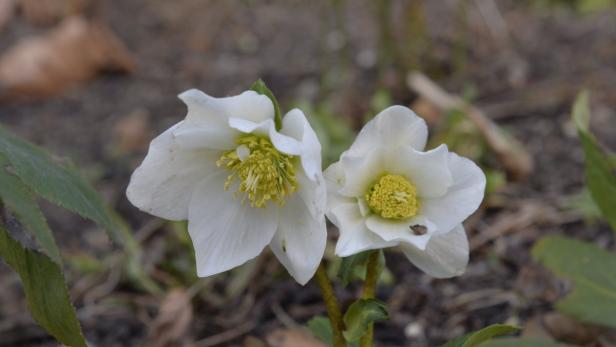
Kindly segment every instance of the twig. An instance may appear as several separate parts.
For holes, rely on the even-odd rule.
[[[255,328],[257,324],[253,321],[248,321],[232,329],[223,332],[203,339],[195,342],[195,347],[208,347],[220,345],[224,343],[239,337],[249,332]]]
[[[487,143],[497,155],[507,172],[516,180],[523,180],[532,172],[533,166],[532,159],[521,143],[512,138],[506,136],[495,123],[486,116],[481,110],[469,104],[459,97],[448,93],[422,73],[416,72],[412,72],[407,77],[407,85],[413,90],[433,104],[442,111],[446,111],[456,109],[465,113],[469,120],[473,122],[484,137]]]

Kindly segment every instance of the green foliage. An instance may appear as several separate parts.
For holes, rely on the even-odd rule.
[[[5,157],[0,154],[0,197],[6,207],[11,210],[33,236],[42,249],[45,254],[58,264],[62,263],[60,254],[50,229],[32,193],[23,183],[18,177],[8,171],[8,162]]]
[[[532,340],[528,339],[512,338],[499,338],[497,339],[493,339],[479,345],[481,347],[575,347],[575,346],[559,343],[547,341]]]
[[[346,329],[343,333],[344,336],[347,341],[352,342],[358,341],[365,333],[370,323],[388,319],[389,317],[385,303],[375,299],[359,299],[352,304],[348,309],[343,318]]]
[[[584,187],[581,191],[567,198],[564,205],[565,209],[573,210],[582,215],[586,223],[594,223],[598,220],[602,218],[601,211],[593,199],[588,189]]]
[[[316,316],[309,320],[307,324],[308,328],[312,333],[317,338],[325,343],[330,346],[333,345],[333,333],[331,327],[330,321],[327,317],[321,316]]]
[[[282,128],[282,117],[280,108],[277,100],[273,93],[266,85],[263,80],[259,79],[251,85],[250,89],[258,93],[259,94],[267,96],[273,104],[275,112],[275,116],[274,120],[275,120],[276,129],[279,130]]]
[[[87,347],[74,309],[69,298],[68,290],[65,284],[62,272],[59,266],[47,256],[24,248],[16,240],[12,239],[4,228],[0,225],[0,254],[6,262],[10,266],[20,275],[30,310],[34,319],[44,328],[59,341],[65,345],[73,347]]]
[[[122,239],[100,197],[76,172],[73,168],[67,165],[61,165],[53,161],[45,151],[17,137],[0,127],[0,154],[4,155],[10,164],[10,169],[33,191],[51,202],[88,218],[106,228],[114,239],[122,244]]]
[[[602,151],[593,135],[589,131],[590,110],[588,104],[588,92],[582,92],[577,98],[574,104],[572,117],[577,127],[579,136],[583,146],[586,160],[585,165],[586,186],[590,192],[593,199],[601,211],[602,214],[616,233],[616,175],[612,172],[613,168],[607,155]]]
[[[338,277],[341,279],[343,286],[347,286],[350,281],[357,280],[364,280],[366,275],[366,267],[369,256],[372,251],[366,251],[347,257],[342,258],[342,259],[338,273]],[[383,250],[379,250],[379,260],[377,273],[380,275],[385,268],[385,259]]]
[[[471,333],[465,335],[454,339],[441,346],[442,347],[474,347],[479,345],[484,346],[482,343],[488,341],[494,337],[517,332],[521,329],[520,328],[513,326],[501,324],[496,324],[484,328],[478,331]]]
[[[533,247],[532,254],[535,259],[558,275],[566,277],[574,282],[575,288],[566,298],[557,304],[557,308],[564,313],[573,316],[581,321],[616,328],[616,256],[596,246],[589,243],[573,240],[563,237],[552,236],[544,238]]]

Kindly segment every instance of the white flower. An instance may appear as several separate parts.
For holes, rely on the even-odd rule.
[[[339,161],[324,171],[328,189],[327,217],[339,228],[340,236],[336,246],[336,254],[345,257],[365,250],[399,246],[410,261],[427,273],[435,277],[444,278],[462,274],[468,262],[469,250],[468,241],[461,223],[479,207],[484,195],[485,177],[482,171],[471,161],[448,151],[445,144],[424,153],[427,137],[427,125],[407,107],[393,106],[386,109],[365,125],[350,149],[343,153]]]
[[[295,109],[283,116],[281,131],[276,131],[273,102],[266,96],[250,90],[233,97],[215,98],[193,88],[179,95],[189,109],[185,119],[171,127],[152,141],[146,158],[133,174],[126,195],[133,205],[146,212],[170,220],[188,220],[188,230],[194,245],[199,276],[209,276],[235,267],[255,257],[268,245],[293,277],[304,285],[313,275],[323,255],[326,241],[325,211],[326,189],[321,168],[321,145],[301,110]]]

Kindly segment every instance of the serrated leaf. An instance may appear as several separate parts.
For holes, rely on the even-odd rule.
[[[351,256],[342,258],[341,264],[338,272],[338,276],[341,280],[343,286],[347,286],[349,282],[357,279],[364,280],[366,275],[366,267],[369,255],[374,251],[370,250],[355,254]],[[379,261],[377,270],[377,274],[380,275],[385,267],[385,259],[383,250],[379,250]]]
[[[500,338],[494,339],[480,344],[479,347],[577,347],[571,345],[553,342],[547,341],[543,341],[527,339],[515,338]]]
[[[606,251],[590,243],[573,240],[565,237],[552,236],[543,238],[533,247],[532,254],[534,258],[559,276],[567,277],[574,282],[574,290],[563,300],[557,303],[557,308],[562,312],[572,316],[581,321],[616,328],[616,255]]]
[[[308,328],[314,336],[325,343],[329,346],[333,346],[333,334],[331,326],[330,321],[327,317],[321,316],[316,316],[309,320],[307,324]]]
[[[17,176],[33,191],[51,202],[90,219],[108,230],[113,239],[121,243],[123,241],[117,231],[112,219],[99,196],[77,173],[71,166],[56,164],[44,150],[17,137],[0,127],[0,153],[6,156]]]
[[[273,93],[266,85],[262,79],[260,79],[253,83],[250,89],[258,93],[266,96],[270,99],[273,104],[275,113],[275,118],[274,118],[276,129],[279,130],[282,128],[282,117],[278,101],[277,100]]]
[[[347,341],[352,342],[358,341],[365,333],[369,324],[374,322],[388,319],[389,317],[385,303],[375,299],[359,299],[350,306],[343,317],[346,329],[343,333],[344,336]]]
[[[0,225],[0,255],[10,267],[16,271],[21,278],[31,314],[36,321],[40,325],[60,342],[65,345],[73,347],[87,347],[74,309],[70,301],[68,291],[60,267],[47,256],[24,248],[20,243],[11,238],[5,229]]]
[[[23,183],[20,179],[13,174],[7,171],[8,162],[6,158],[0,154],[0,197],[6,207],[12,211],[25,228],[25,229],[31,233],[43,251],[54,261],[58,264],[62,263],[60,254],[51,231],[31,191]]]
[[[484,328],[478,331],[470,333],[460,337],[453,339],[440,347],[474,347],[479,345],[486,341],[490,340],[494,337],[517,332],[521,329],[515,326],[500,324],[495,324]]]
[[[616,232],[616,177],[608,155],[602,151],[593,135],[589,132],[588,127],[590,116],[590,112],[588,104],[588,93],[582,92],[577,98],[573,108],[573,118],[576,124],[579,136],[582,143],[585,155],[585,173],[586,185],[591,193],[593,199],[601,211],[602,215],[610,225],[614,232]]]

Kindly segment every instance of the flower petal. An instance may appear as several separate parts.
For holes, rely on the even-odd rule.
[[[424,252],[411,244],[402,243],[400,244],[403,251],[407,258],[415,265],[427,274],[437,278],[448,278],[461,275],[465,271],[469,258],[469,246],[467,237],[461,224],[447,233],[433,236],[430,240]]]
[[[207,127],[192,123],[185,123],[183,126],[176,129],[173,133],[179,146],[183,149],[204,149],[229,150],[237,146],[236,140],[240,132],[225,125],[214,123]]]
[[[211,124],[214,122],[226,124],[228,118],[232,117],[245,119],[254,122],[259,123],[265,120],[274,118],[274,107],[271,101],[267,96],[259,94],[253,91],[246,91],[239,95],[220,98],[214,98],[196,89],[191,89],[179,95],[179,98],[185,102],[188,108],[188,113],[186,119],[190,122]]]
[[[194,245],[197,264],[197,272],[200,277],[208,276],[222,272],[238,266],[255,257],[270,243],[276,230],[278,219],[278,209],[271,206],[264,208],[254,208],[247,204],[242,204],[241,197],[234,196],[235,186],[225,190],[224,185],[228,172],[221,170],[211,175],[198,186],[190,203],[188,221],[188,230]]]
[[[394,149],[400,146],[410,146],[418,150],[423,150],[427,140],[428,133],[427,126],[424,120],[416,115],[413,111],[406,107],[400,106],[391,106],[382,111],[364,126],[349,150],[350,154],[357,156],[365,155],[369,151],[379,146]]]
[[[435,225],[423,217],[419,216],[405,220],[396,220],[386,219],[376,215],[370,215],[366,221],[366,225],[371,231],[380,236],[383,240],[396,242],[401,241],[409,243],[422,250],[424,250],[430,239],[434,234],[436,227]],[[425,234],[421,235],[414,234],[412,227],[416,225],[422,226],[427,229]]]
[[[312,215],[302,199],[297,195],[288,199],[280,214],[280,222],[276,233],[270,244],[270,247],[276,256],[298,283],[304,285],[312,278],[323,256],[325,249],[327,234],[324,214],[318,217]]]
[[[420,213],[437,225],[440,232],[453,229],[457,225],[461,223],[477,209],[483,199],[486,181],[485,175],[477,165],[470,160],[459,156],[450,152],[448,159],[449,168],[453,178],[453,183],[444,196],[437,198],[421,199]]]
[[[148,153],[140,166],[134,171],[127,189],[127,197],[133,205],[144,211],[162,218],[172,220],[185,220],[188,216],[188,208],[194,189],[201,180],[216,169],[215,163],[219,153],[207,150],[182,150],[174,140],[173,132],[185,123],[180,122],[167,130],[153,140],[150,145]]]
[[[385,248],[395,246],[399,242],[388,242],[384,240],[379,236],[371,231],[366,226],[365,221],[360,212],[357,203],[352,201],[352,198],[343,198],[346,202],[337,201],[328,211],[327,216],[339,229],[340,235],[336,245],[335,253],[339,256],[344,257],[359,253],[366,250]]]
[[[251,133],[259,135],[268,136],[275,148],[281,152],[290,155],[299,155],[301,152],[301,144],[293,138],[282,134],[276,131],[274,121],[270,119],[264,121],[260,123],[256,123],[248,120],[237,118],[229,118],[229,126],[242,132],[247,133]]]
[[[442,145],[432,150],[425,152],[418,151],[409,146],[405,146],[388,152],[385,166],[388,172],[402,175],[408,178],[416,188],[419,198],[431,198],[440,197],[444,195],[453,182],[452,174],[448,165],[449,152],[446,145]]]
[[[280,132],[295,139],[301,143],[301,160],[303,168],[309,178],[316,181],[322,173],[321,145],[313,129],[310,125],[303,112],[297,108],[290,111],[284,116],[282,128]]]
[[[363,197],[373,183],[385,172],[384,161],[384,155],[381,148],[377,148],[368,151],[362,156],[353,156],[348,154],[349,152],[343,153],[340,160],[341,166],[344,173],[344,183],[338,193],[351,197]]]

